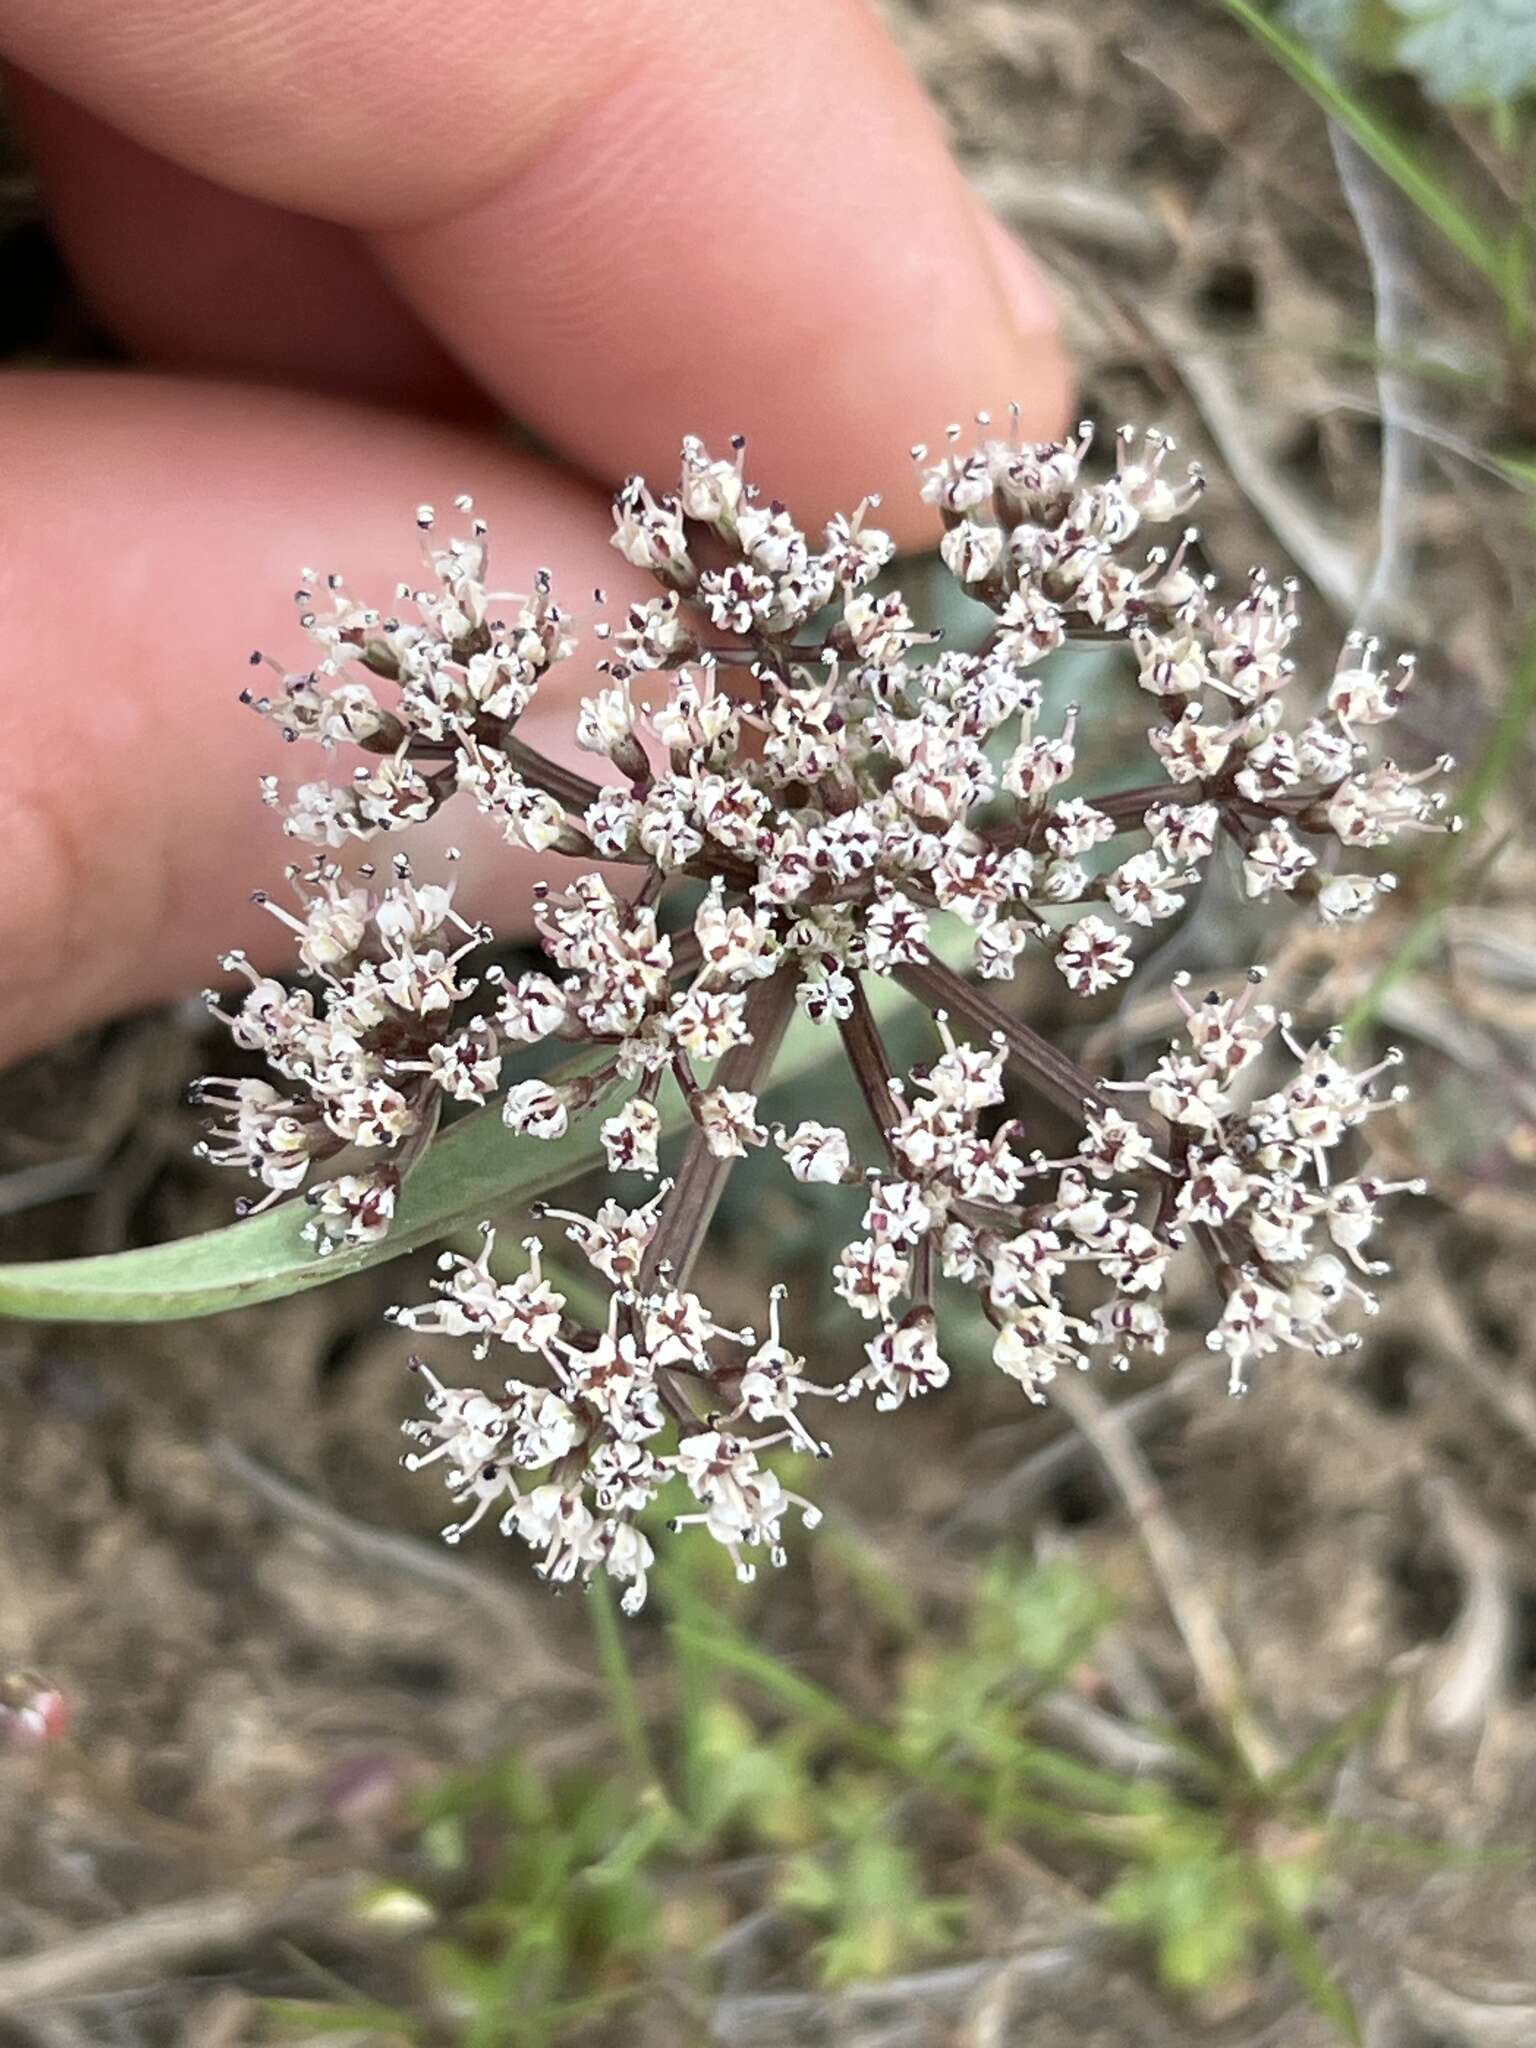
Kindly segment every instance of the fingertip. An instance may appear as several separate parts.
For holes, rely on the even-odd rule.
[[[492,403],[391,289],[362,238],[350,228],[237,193],[163,157],[13,65],[3,72],[6,91],[48,204],[50,223],[82,294],[98,319],[138,363],[214,376],[284,383],[382,405],[408,405],[437,417],[477,424],[492,415]]]
[[[260,965],[292,963],[277,926],[249,898],[308,850],[285,837],[257,789],[263,773],[291,783],[346,777],[345,758],[283,744],[274,727],[237,702],[256,645],[298,670],[314,652],[296,623],[292,598],[301,563],[344,569],[351,587],[386,603],[398,580],[420,570],[412,508],[469,489],[490,521],[498,569],[509,587],[527,588],[538,566],[551,565],[563,600],[584,624],[599,581],[619,603],[641,580],[612,554],[602,502],[592,492],[488,439],[402,415],[275,390],[138,375],[35,373],[0,378],[0,413],[8,459],[0,478],[0,520],[9,538],[0,566],[9,673],[27,683],[27,717],[14,720],[0,755],[0,828],[8,859],[0,912],[0,1060],[13,1058],[84,1023],[206,984],[221,953],[243,946]],[[476,915],[524,904],[533,858],[495,842],[465,884]]]
[[[453,217],[381,233],[377,246],[405,293],[510,411],[596,477],[670,473],[684,433],[718,443],[745,433],[755,479],[809,527],[872,491],[904,546],[931,539],[933,528],[910,483],[909,445],[938,437],[949,421],[1018,403],[1025,436],[1050,439],[1066,424],[1070,382],[1047,289],[1029,257],[984,212],[949,154],[931,108],[870,12],[845,0],[783,0],[772,10],[742,6],[709,33],[684,9],[646,60],[586,85],[556,132],[495,191]]]

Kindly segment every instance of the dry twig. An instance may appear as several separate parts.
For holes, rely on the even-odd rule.
[[[1030,1513],[1048,1491],[1092,1461],[1092,1447],[1083,1434],[1069,1430],[980,1491],[968,1497],[943,1528],[944,1539],[993,1535],[1014,1525]],[[1188,1362],[1168,1378],[1117,1405],[1115,1411],[1125,1429],[1136,1434],[1147,1432],[1180,1406],[1216,1369],[1204,1358]]]
[[[1177,371],[1235,483],[1297,566],[1340,618],[1354,621],[1366,589],[1354,551],[1326,529],[1313,506],[1281,473],[1255,437],[1252,414],[1224,362],[1201,351],[1186,349],[1171,322],[1149,301],[1138,310]]]
[[[1105,1402],[1088,1380],[1068,1372],[1053,1383],[1052,1396],[1072,1420],[1125,1503],[1189,1655],[1201,1701],[1207,1712],[1227,1731],[1238,1754],[1255,1779],[1270,1775],[1281,1759],[1247,1703],[1237,1659],[1214,1606],[1202,1586],[1198,1563],[1133,1435],[1117,1408]]]
[[[344,1903],[354,1887],[352,1878],[312,1884],[273,1899],[227,1892],[154,1909],[84,1932],[31,1955],[0,1962],[0,2015],[31,2004],[66,1999],[87,1991],[136,1983],[179,1968],[193,1958],[211,1951],[237,1948],[277,1925],[328,1918]]]
[[[1457,1620],[1437,1654],[1438,1679],[1424,1707],[1425,1722],[1436,1734],[1452,1738],[1482,1735],[1505,1690],[1513,1658],[1516,1627],[1515,1593],[1505,1544],[1449,1477],[1441,1476],[1426,1481],[1422,1490],[1443,1550],[1462,1581],[1463,1601]]]
[[[390,1573],[407,1575],[456,1594],[460,1600],[485,1612],[501,1628],[509,1665],[525,1690],[592,1690],[597,1682],[588,1674],[552,1655],[540,1640],[521,1596],[498,1579],[424,1542],[363,1523],[318,1500],[258,1461],[230,1440],[220,1436],[212,1446],[215,1462],[279,1513],[346,1556]]]
[[[1432,1283],[1415,1288],[1418,1328],[1430,1337],[1443,1360],[1472,1385],[1476,1392],[1530,1449],[1536,1453],[1536,1398],[1529,1383],[1530,1361],[1512,1371],[1498,1371],[1484,1358],[1484,1345],[1475,1333],[1455,1290],[1435,1275]]]

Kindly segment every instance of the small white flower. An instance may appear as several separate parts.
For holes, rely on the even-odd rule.
[[[872,1319],[884,1316],[905,1290],[910,1276],[910,1262],[907,1256],[891,1243],[866,1239],[847,1244],[833,1270],[834,1286],[841,1298],[861,1315]]]
[[[940,544],[941,559],[961,583],[983,583],[995,576],[1006,554],[1005,536],[996,526],[981,524],[965,519],[945,532]]]
[[[1081,1328],[1052,1303],[1027,1304],[1006,1322],[994,1341],[992,1357],[999,1369],[1019,1382],[1028,1399],[1038,1404],[1045,1400],[1043,1391],[1062,1369],[1075,1368],[1084,1362],[1073,1335]]]
[[[1047,815],[1044,828],[1044,841],[1058,857],[1071,860],[1114,836],[1115,826],[1111,818],[1082,799],[1072,798],[1054,805]]]
[[[1213,803],[1186,806],[1166,805],[1148,810],[1144,823],[1152,837],[1154,850],[1169,867],[1179,871],[1186,870],[1209,858],[1214,850],[1219,828],[1219,811]]]
[[[1245,891],[1249,897],[1264,896],[1275,890],[1286,892],[1293,890],[1308,871],[1316,865],[1316,855],[1297,839],[1291,827],[1283,820],[1276,820],[1259,833],[1245,855],[1243,865]]]
[[[1320,887],[1316,901],[1318,911],[1323,923],[1352,922],[1369,915],[1382,894],[1388,893],[1397,885],[1394,875],[1337,874],[1329,877]]]
[[[1176,885],[1187,878],[1168,869],[1153,850],[1131,857],[1110,873],[1106,882],[1106,898],[1115,912],[1129,922],[1145,927],[1173,916],[1185,905],[1185,896]]]
[[[626,682],[618,682],[599,692],[596,696],[582,699],[578,712],[575,737],[578,745],[587,751],[604,754],[611,753],[633,737],[635,717]]]
[[[1212,779],[1225,766],[1232,747],[1232,728],[1201,722],[1198,706],[1191,706],[1172,726],[1150,728],[1149,743],[1163,762],[1171,779],[1179,784]]]
[[[518,1043],[535,1044],[560,1029],[567,1019],[567,1005],[560,989],[549,977],[535,973],[526,973],[500,997],[496,1011],[496,1021],[503,1034]]]
[[[715,1087],[702,1092],[692,1105],[694,1118],[711,1152],[717,1157],[740,1157],[750,1148],[766,1145],[770,1132],[756,1121],[757,1099],[751,1092]]]
[[[661,1117],[653,1102],[635,1095],[601,1125],[600,1134],[610,1172],[635,1172],[653,1176],[659,1171],[658,1146],[661,1131]]]
[[[1394,673],[1376,665],[1379,642],[1353,633],[1346,642],[1328,692],[1328,705],[1347,735],[1353,725],[1381,723],[1395,715],[1401,699],[1412,683],[1414,665],[1411,657],[1405,657]]]
[[[876,1410],[887,1412],[901,1407],[907,1399],[940,1389],[949,1382],[949,1368],[938,1350],[936,1323],[930,1312],[916,1312],[899,1326],[888,1326],[865,1344],[866,1365],[850,1385],[850,1390],[874,1389]]]
[[[1413,776],[1388,761],[1366,774],[1349,777],[1333,794],[1326,809],[1330,826],[1345,846],[1374,847],[1387,844],[1401,831],[1445,829],[1442,819],[1443,798],[1424,789],[1425,782],[1442,770],[1442,763]]]
[[[1131,974],[1133,966],[1129,939],[1094,915],[1088,915],[1067,927],[1061,937],[1056,954],[1056,965],[1074,993],[1086,997],[1101,994]]]
[[[690,435],[682,442],[682,465],[679,502],[686,517],[729,531],[743,496],[743,471],[740,450],[733,462],[711,458],[701,442]]]
[[[502,1117],[508,1128],[522,1135],[548,1141],[563,1137],[569,1126],[569,1112],[566,1100],[556,1089],[538,1080],[529,1080],[511,1088],[504,1099]]]
[[[1231,1107],[1222,1073],[1209,1062],[1169,1052],[1156,1063],[1149,1077],[1147,1093],[1151,1107],[1166,1119],[1198,1131],[1211,1131]]]
[[[1121,1179],[1144,1168],[1154,1158],[1155,1148],[1151,1135],[1111,1107],[1100,1111],[1089,1110],[1086,1117],[1086,1133],[1077,1150],[1077,1158],[1097,1179]]]
[[[655,501],[641,479],[631,477],[616,498],[614,505],[615,530],[611,538],[612,544],[632,566],[652,570],[684,583],[692,580],[692,569],[681,514],[672,500]]]
[[[877,1241],[903,1246],[913,1244],[927,1233],[939,1218],[921,1190],[912,1181],[888,1180],[873,1183],[862,1226]]]
[[[343,1174],[325,1182],[310,1192],[311,1214],[302,1231],[323,1255],[341,1244],[366,1244],[381,1241],[388,1233],[398,1197],[398,1175],[387,1166],[372,1173]]]
[[[795,1178],[804,1183],[837,1184],[851,1178],[852,1168],[849,1140],[842,1130],[806,1119],[790,1133],[776,1132],[775,1140]]]

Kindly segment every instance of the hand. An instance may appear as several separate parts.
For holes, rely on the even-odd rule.
[[[682,433],[749,435],[749,473],[808,524],[879,489],[883,522],[909,543],[925,531],[905,449],[980,407],[1022,402],[1026,434],[1056,433],[1066,406],[1066,377],[1045,295],[1026,259],[980,209],[948,157],[933,114],[861,0],[456,0],[0,0],[0,52],[61,240],[90,303],[145,369],[129,373],[14,373],[0,378],[4,740],[0,747],[0,1059],[89,1019],[204,982],[225,946],[271,952],[276,930],[246,900],[294,854],[255,794],[261,771],[323,775],[235,702],[254,645],[297,667],[306,657],[289,601],[300,564],[344,568],[352,589],[385,593],[415,564],[414,505],[469,490],[490,522],[498,584],[519,589],[542,563],[579,617],[596,585],[627,591],[599,489],[635,470],[670,479]],[[520,856],[469,864],[464,900],[491,915]],[[507,413],[542,438],[549,461],[513,451],[495,427]]]

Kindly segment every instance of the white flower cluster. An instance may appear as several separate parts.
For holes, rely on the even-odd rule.
[[[478,1357],[499,1343],[543,1366],[552,1385],[509,1379],[501,1396],[443,1386],[418,1358],[411,1362],[427,1381],[427,1419],[404,1424],[407,1435],[430,1447],[403,1460],[411,1471],[441,1461],[450,1494],[467,1513],[443,1532],[455,1543],[494,1506],[502,1506],[500,1527],[540,1552],[539,1573],[559,1584],[602,1570],[627,1585],[621,1604],[631,1613],[643,1605],[653,1548],[633,1519],[670,1480],[681,1483],[694,1505],[671,1526],[701,1525],[728,1550],[743,1580],[756,1573],[748,1552],[762,1550],[782,1564],[782,1522],[792,1508],[813,1528],[820,1513],[758,1462],[765,1449],[792,1442],[819,1455],[826,1449],[807,1435],[796,1411],[800,1394],[825,1392],[802,1381],[803,1364],[780,1341],[778,1291],[771,1297],[769,1336],[720,1326],[697,1295],[646,1275],[665,1189],[635,1211],[610,1201],[592,1219],[553,1209],[583,1257],[611,1288],[606,1329],[588,1332],[565,1317],[566,1300],[543,1275],[539,1239],[527,1240],[528,1267],[509,1284],[491,1273],[496,1234],[488,1225],[478,1260],[444,1254],[436,1301],[426,1308],[394,1310],[392,1319],[411,1331],[473,1336]],[[708,1389],[729,1411],[702,1418],[683,1392],[690,1383]],[[730,1428],[742,1419],[774,1427],[750,1440]],[[680,1421],[672,1449],[659,1440]]]
[[[544,1277],[540,1239],[527,1239],[528,1267],[508,1282],[491,1273],[492,1231],[478,1260],[445,1254],[434,1304],[392,1313],[411,1332],[473,1337],[480,1358],[497,1342],[542,1365],[552,1385],[508,1379],[500,1396],[428,1380],[427,1419],[404,1427],[430,1450],[406,1457],[409,1470],[440,1461],[456,1506],[470,1510],[444,1532],[452,1542],[504,1501],[500,1527],[541,1551],[540,1572],[560,1582],[601,1569],[626,1582],[626,1609],[642,1604],[652,1548],[632,1518],[677,1480],[695,1503],[668,1526],[703,1525],[750,1579],[755,1548],[782,1563],[782,1523],[790,1505],[813,1527],[819,1512],[761,1466],[761,1453],[778,1445],[826,1455],[799,1412],[805,1397],[872,1398],[885,1411],[947,1383],[934,1304],[935,1272],[964,1285],[994,1326],[993,1360],[1036,1402],[1059,1372],[1164,1349],[1168,1333],[1158,1302],[1170,1260],[1192,1239],[1203,1238],[1226,1297],[1207,1344],[1229,1358],[1231,1391],[1244,1392],[1249,1363],[1287,1344],[1331,1356],[1358,1343],[1332,1321],[1352,1297],[1369,1314],[1377,1304],[1361,1279],[1386,1270],[1362,1256],[1386,1196],[1423,1185],[1329,1176],[1329,1155],[1394,1095],[1376,1096],[1371,1085],[1394,1058],[1358,1074],[1343,1065],[1331,1038],[1303,1048],[1271,1007],[1253,1002],[1257,974],[1240,996],[1191,1004],[1179,985],[1184,1037],[1135,1089],[1163,1119],[1165,1157],[1145,1125],[1109,1104],[1088,1104],[1083,1140],[1064,1161],[1024,1153],[1019,1125],[1006,1121],[984,1138],[977,1124],[1003,1097],[1004,1046],[956,1043],[941,1016],[942,1056],[905,1091],[894,1081],[886,1165],[859,1170],[845,1132],[809,1121],[773,1137],[799,1181],[867,1185],[863,1235],[844,1247],[833,1270],[838,1295],[877,1328],[857,1369],[837,1388],[813,1383],[780,1334],[781,1288],[771,1295],[768,1338],[722,1325],[650,1255],[671,1182],[635,1211],[609,1200],[592,1219],[556,1209],[570,1241],[611,1288],[606,1329],[591,1333],[566,1319],[566,1300]],[[1272,1038],[1281,1042],[1294,1070],[1263,1094],[1254,1079]]]
[[[211,1154],[248,1167],[274,1198],[309,1181],[322,1242],[363,1241],[386,1230],[401,1175],[430,1136],[442,1100],[484,1102],[520,1046],[556,1037],[586,1050],[580,1073],[507,1079],[500,1112],[516,1137],[549,1142],[594,1111],[610,1171],[659,1180],[663,1087],[678,1091],[692,1125],[680,1170],[640,1208],[567,1219],[570,1237],[611,1289],[606,1328],[583,1331],[539,1264],[512,1281],[452,1257],[433,1307],[399,1314],[407,1328],[510,1344],[544,1373],[494,1395],[432,1381],[418,1462],[440,1461],[467,1528],[495,1505],[561,1580],[604,1568],[641,1600],[651,1551],[633,1515],[674,1480],[741,1565],[779,1550],[788,1496],[757,1460],[774,1443],[821,1449],[797,1414],[801,1396],[830,1391],[891,1409],[946,1382],[939,1318],[947,1288],[963,1288],[991,1320],[995,1361],[1036,1400],[1058,1371],[1165,1346],[1159,1298],[1170,1259],[1194,1243],[1213,1265],[1226,1303],[1210,1338],[1240,1387],[1250,1362],[1285,1343],[1331,1354],[1385,1185],[1331,1172],[1328,1158],[1382,1101],[1327,1040],[1307,1049],[1253,992],[1184,1006],[1186,1031],[1125,1104],[986,992],[1037,949],[1084,998],[1108,993],[1132,973],[1139,934],[1181,914],[1221,839],[1237,847],[1246,894],[1302,898],[1330,923],[1367,914],[1392,877],[1354,863],[1404,832],[1446,828],[1432,776],[1372,755],[1367,741],[1396,711],[1412,668],[1353,638],[1321,692],[1296,684],[1294,592],[1259,575],[1230,603],[1190,567],[1193,535],[1137,552],[1142,527],[1183,519],[1201,484],[1172,474],[1167,440],[1122,432],[1109,474],[1090,477],[1088,430],[1066,444],[956,446],[923,474],[949,570],[995,617],[980,651],[931,653],[900,594],[880,582],[893,550],[867,502],[813,541],[727,461],[686,442],[677,492],[659,498],[635,478],[617,496],[613,545],[660,587],[605,630],[597,686],[576,710],[577,743],[602,765],[591,782],[520,738],[518,721],[574,642],[542,576],[529,599],[488,592],[484,526],[438,547],[430,507],[419,514],[431,581],[386,612],[357,603],[337,578],[299,598],[321,659],[256,706],[289,733],[363,752],[350,781],[301,787],[287,829],[321,847],[292,925],[321,1000],[257,978],[230,1026],[281,1080],[204,1083],[229,1116]],[[864,1225],[835,1261],[835,1291],[872,1330],[856,1370],[833,1390],[813,1385],[781,1339],[775,1294],[767,1342],[719,1324],[685,1283],[733,1159],[776,1148],[797,1182],[865,1187]],[[346,877],[331,856],[348,841],[418,821],[463,794],[522,846],[634,872],[632,889],[590,866],[533,894],[541,971],[464,980],[460,964],[481,936],[402,868],[382,894]],[[1105,796],[1076,789],[1078,711],[1045,721],[1039,664],[1082,637],[1124,641],[1162,779]],[[883,1143],[881,1160],[860,1162],[841,1128],[766,1124],[759,1102],[794,1006],[840,1040]],[[943,1048],[928,1070],[894,1077],[867,997],[869,977],[894,978],[936,1015]],[[1082,1132],[1068,1157],[1048,1161],[1002,1113],[1010,1082],[1044,1093]],[[964,935],[979,986],[929,950],[935,920]],[[1285,1050],[1296,1072],[1262,1095],[1255,1077]]]
[[[313,1168],[353,1152],[357,1170],[335,1172],[309,1189],[314,1212],[305,1230],[323,1252],[342,1242],[381,1238],[392,1220],[401,1180],[436,1129],[442,1097],[481,1104],[498,1085],[501,1061],[495,1019],[464,1018],[462,1006],[479,984],[461,973],[461,964],[486,935],[453,911],[451,886],[416,884],[404,859],[397,858],[389,885],[374,890],[371,869],[354,882],[332,863],[288,871],[303,908],[299,917],[258,894],[257,901],[296,934],[299,957],[319,994],[258,975],[240,952],[226,955],[220,965],[250,983],[237,1011],[225,1012],[212,991],[206,1000],[240,1047],[258,1053],[295,1094],[260,1078],[205,1079],[194,1086],[193,1099],[216,1106],[224,1121],[198,1149],[203,1157],[244,1168],[268,1190],[259,1201],[241,1205],[250,1214],[307,1185]]]

